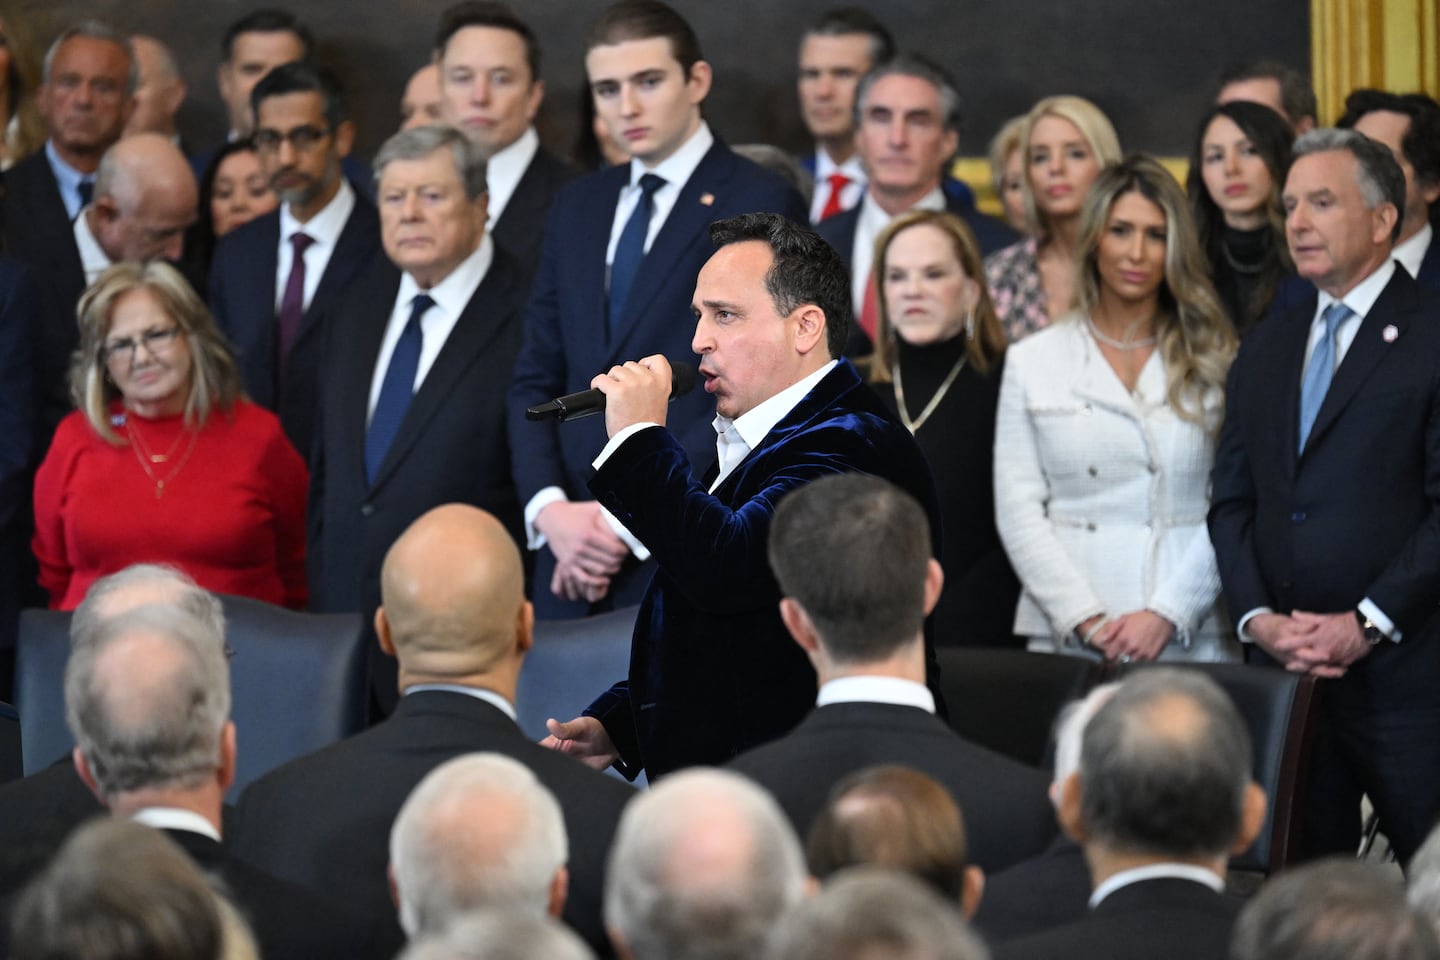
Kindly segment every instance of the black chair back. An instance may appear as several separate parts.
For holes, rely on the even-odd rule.
[[[20,717],[15,708],[9,703],[0,702],[0,784],[23,777],[23,768]]]
[[[540,621],[535,623],[534,644],[522,667],[517,690],[517,712],[519,725],[528,736],[538,740],[547,735],[545,720],[550,717],[565,721],[573,718],[614,683],[628,675],[631,640],[638,608],[633,606],[588,618]]]

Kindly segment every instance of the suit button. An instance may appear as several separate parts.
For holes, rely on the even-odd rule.
[[[1305,512],[1301,511],[1292,512],[1292,522],[1299,524],[1304,522],[1307,518]]]
[[[1096,523],[1090,522],[1085,525],[1088,532],[1095,532],[1097,528]]]
[[[371,503],[364,503],[360,508],[360,512],[362,516],[368,517],[374,514],[375,510],[375,506]]]
[[[1094,466],[1090,466],[1088,469],[1088,474],[1093,478],[1098,476],[1098,468]]]
[[[1154,474],[1158,473],[1159,469],[1158,464],[1152,462],[1147,465],[1147,469],[1149,473]]]

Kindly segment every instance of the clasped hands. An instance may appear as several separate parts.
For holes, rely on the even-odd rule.
[[[1246,625],[1247,632],[1262,648],[1290,671],[1308,673],[1317,677],[1334,679],[1344,676],[1350,666],[1368,653],[1370,649],[1353,612],[1319,614],[1296,610],[1288,615],[1273,613],[1256,614]]]
[[[1081,637],[1087,638],[1088,645],[1100,651],[1107,660],[1125,662],[1155,660],[1175,634],[1175,625],[1164,617],[1150,610],[1137,610],[1108,620],[1102,615],[1096,615],[1083,622],[1077,629]]]

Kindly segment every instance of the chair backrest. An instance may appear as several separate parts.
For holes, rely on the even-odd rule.
[[[522,667],[517,690],[518,724],[527,735],[538,740],[546,735],[545,719],[551,716],[564,721],[574,718],[613,683],[627,677],[631,642],[638,607],[629,607],[589,618],[541,621],[535,623],[534,644]]]
[[[1299,814],[1318,697],[1315,678],[1272,668],[1230,663],[1164,664],[1171,666],[1200,670],[1217,682],[1229,694],[1249,729],[1254,757],[1254,779],[1266,791],[1268,802],[1265,823],[1251,847],[1230,860],[1230,869],[1271,873],[1286,867],[1298,850]]]
[[[0,701],[0,785],[23,776],[21,729],[19,714],[11,704]]]
[[[1048,768],[1052,763],[1054,721],[1065,704],[1083,696],[1102,679],[1103,665],[1085,658],[991,648],[939,647],[937,653],[941,670],[940,684],[948,708],[950,726],[966,739],[1033,766]]]
[[[232,799],[251,781],[282,763],[360,731],[365,725],[367,702],[364,639],[359,614],[311,614],[292,611],[250,599],[221,596],[227,622],[227,642],[236,654],[231,662],[232,716],[237,726],[238,752],[236,780],[229,794]],[[74,745],[64,718],[63,675],[69,652],[69,612],[27,610],[22,612],[17,652],[16,686],[26,775],[51,764]]]

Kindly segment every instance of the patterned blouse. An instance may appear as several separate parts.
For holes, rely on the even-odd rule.
[[[1041,282],[1037,258],[1038,242],[1032,237],[997,251],[985,259],[985,268],[990,294],[999,319],[1010,341],[1015,342],[1049,325],[1051,321],[1048,313],[1046,293]]]

